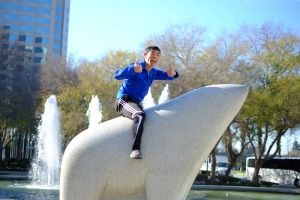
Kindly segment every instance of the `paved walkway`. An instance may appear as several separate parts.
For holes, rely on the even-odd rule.
[[[279,193],[300,194],[300,188],[298,188],[293,185],[278,185],[270,187],[254,187],[234,186],[229,186],[209,185],[193,185],[191,189],[198,190],[215,190],[236,191],[247,191],[264,192]],[[29,179],[28,174],[28,172],[20,171],[1,171],[0,169],[0,180],[27,180]]]

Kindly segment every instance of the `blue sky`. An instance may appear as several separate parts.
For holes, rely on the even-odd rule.
[[[175,24],[185,22],[192,20],[199,25],[207,27],[212,36],[218,34],[224,29],[233,30],[243,23],[255,24],[259,25],[266,21],[272,21],[282,23],[298,32],[300,31],[300,0],[147,0],[83,0],[71,0],[70,15],[69,40],[69,53],[74,54],[77,58],[81,57],[93,60],[102,56],[110,49],[115,50],[119,49],[136,51],[140,50],[142,44],[151,34],[162,34],[170,24]],[[296,135],[282,138],[283,148],[283,153],[286,153],[287,147],[291,148]]]
[[[185,22],[192,20],[197,24],[208,28],[210,34],[214,35],[219,33],[222,29],[233,30],[238,27],[240,23],[262,24],[263,22],[272,20],[279,23],[284,23],[288,27],[300,31],[300,0],[146,0],[83,0],[71,0],[68,52],[73,54],[77,57],[81,57],[93,60],[102,56],[110,49],[115,50],[121,49],[137,51],[141,48],[141,44],[152,34],[162,34],[170,24],[175,24]]]

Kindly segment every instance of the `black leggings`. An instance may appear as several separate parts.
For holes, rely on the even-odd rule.
[[[143,108],[138,102],[128,95],[124,95],[124,96],[118,99],[116,99],[115,105],[115,109],[117,112],[119,114],[132,120],[133,120],[132,131],[132,150],[140,150],[142,134],[143,134],[143,126],[146,116],[145,112],[144,112]]]

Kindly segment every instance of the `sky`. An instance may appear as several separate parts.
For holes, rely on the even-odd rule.
[[[282,23],[295,31],[300,31],[300,0],[146,0],[75,0],[71,0],[70,12],[68,53],[73,55],[77,58],[85,58],[92,61],[104,55],[110,50],[130,50],[138,52],[142,48],[146,48],[141,46],[150,35],[156,35],[163,34],[168,27],[173,24],[178,24],[191,21],[208,29],[212,37],[218,34],[225,29],[230,31],[236,29],[243,23],[259,25],[265,22],[272,21],[276,23]],[[283,146],[282,149],[284,154],[290,148],[295,140],[295,136],[283,138],[282,142]]]
[[[138,52],[141,48],[144,49],[142,45],[150,35],[156,35],[163,34],[166,29],[171,25],[192,21],[199,25],[208,28],[209,32],[212,36],[220,33],[223,29],[232,30],[238,28],[243,23],[259,25],[267,21],[272,21],[285,24],[285,26],[291,28],[296,31],[300,29],[300,0],[147,0],[83,0],[71,0],[70,11],[68,53],[75,56],[92,60],[99,58],[110,50],[130,50]]]

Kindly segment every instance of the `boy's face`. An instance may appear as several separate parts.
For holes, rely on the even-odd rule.
[[[147,53],[144,53],[144,57],[145,61],[147,64],[148,65],[152,67],[157,64],[160,59],[160,52],[156,50],[153,50]]]

